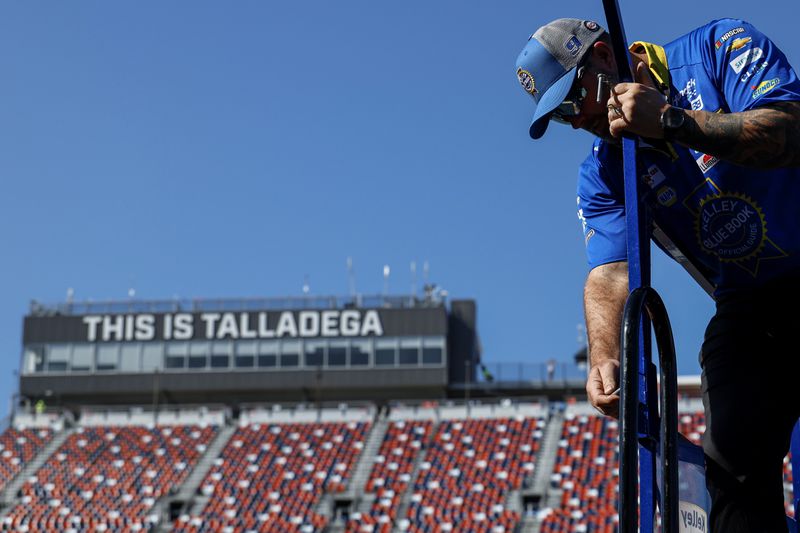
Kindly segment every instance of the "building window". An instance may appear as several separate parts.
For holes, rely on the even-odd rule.
[[[375,366],[395,366],[396,362],[397,343],[396,340],[390,340],[383,339],[375,341]]]
[[[25,356],[24,373],[26,374],[42,372],[44,369],[45,356],[44,358],[44,348],[40,346],[35,347],[26,347],[25,352]]]
[[[399,362],[401,366],[419,366],[419,353],[421,345],[420,339],[416,338],[417,339],[404,339],[400,341]]]
[[[94,345],[88,344],[77,344],[73,346],[72,359],[70,369],[74,372],[89,372],[93,370],[94,356]]]
[[[210,363],[211,368],[218,369],[225,369],[229,367],[230,363],[232,348],[232,343],[228,342],[212,342],[212,347]]]
[[[202,369],[208,367],[209,346],[207,342],[192,342],[189,346],[188,369]]]
[[[151,343],[142,345],[137,343],[135,344],[122,344],[120,351],[120,370],[124,372],[140,372],[140,350],[144,345],[146,354],[149,347],[150,353],[148,363],[156,366],[147,366],[142,362],[141,370],[147,371],[161,368],[161,362],[163,359],[162,351],[163,349],[161,344],[155,344]]]
[[[188,349],[188,343],[168,343],[166,346],[166,369],[184,369],[186,366],[186,361]]]
[[[143,371],[152,371],[164,369],[163,360],[164,362],[164,345],[160,343],[148,343],[143,345],[142,356],[142,367]]]
[[[297,367],[299,363],[301,348],[301,341],[290,341],[286,340],[281,342],[280,366],[283,368],[290,368]]]
[[[119,369],[119,358],[120,344],[101,344],[97,346],[97,352],[96,371],[114,371]]]
[[[68,370],[68,364],[71,345],[50,345],[47,355],[47,370],[53,372],[64,372]]]
[[[356,340],[351,341],[350,354],[350,366],[365,366],[369,365],[372,352],[372,344],[370,340]]]
[[[444,349],[445,343],[444,339],[438,338],[424,338],[422,346],[422,361],[423,365],[442,365],[444,362]]]
[[[343,341],[331,340],[328,349],[328,367],[341,367],[347,365],[347,341]]]
[[[278,346],[278,341],[263,341],[259,343],[258,360],[258,368],[273,368],[277,366]]]
[[[238,368],[252,368],[254,365],[257,348],[257,342],[241,342],[236,344],[235,366]]]
[[[324,341],[305,341],[305,361],[304,363],[306,367],[320,367],[324,365],[324,361],[326,342]]]

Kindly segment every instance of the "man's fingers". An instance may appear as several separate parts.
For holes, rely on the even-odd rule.
[[[639,62],[636,67],[634,75],[637,83],[653,88],[656,88],[647,66],[644,62]]]
[[[613,417],[618,419],[619,405],[620,398],[617,389],[618,377],[618,365],[611,362],[593,366],[588,376],[586,389],[590,402],[601,414]]]
[[[597,410],[602,414],[616,418],[618,417],[620,399],[618,395],[601,395],[603,396],[596,397],[592,403]]]
[[[600,368],[601,377],[603,385],[603,393],[606,395],[611,395],[618,387],[618,367],[610,365],[606,365]]]

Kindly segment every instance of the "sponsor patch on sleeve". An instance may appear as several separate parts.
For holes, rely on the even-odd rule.
[[[768,67],[769,61],[766,60],[759,64],[755,64],[747,69],[740,78],[741,83],[746,83],[751,77],[759,73]],[[752,88],[755,89],[755,87]]]
[[[699,158],[695,159],[701,171],[704,174],[719,162],[719,160],[717,157],[705,154],[701,154]]]
[[[745,67],[759,60],[763,57],[763,50],[758,47],[754,47],[739,55],[730,62],[730,65],[736,74],[740,74]]]
[[[752,42],[752,37],[744,37],[742,38],[738,38],[733,40],[726,48],[726,53],[731,53],[739,50],[743,48],[748,44]]]
[[[677,200],[677,192],[672,187],[666,186],[657,191],[657,199],[660,204],[666,207],[672,206]]]
[[[724,44],[728,40],[736,35],[743,33],[745,31],[743,27],[738,27],[727,32],[720,37],[715,43],[715,49],[719,50]]]
[[[774,78],[762,82],[757,86],[753,87],[752,99],[756,99],[760,97],[774,89],[780,82],[780,78]]]
[[[652,189],[657,187],[667,178],[657,165],[652,165],[647,169],[647,173],[643,175],[643,179],[646,184]]]

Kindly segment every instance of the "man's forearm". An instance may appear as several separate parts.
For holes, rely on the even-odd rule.
[[[619,340],[622,314],[628,293],[627,263],[621,262],[599,266],[592,270],[587,278],[584,293],[584,307],[589,343],[590,367],[605,359],[619,359]]]
[[[687,110],[685,124],[674,134],[674,140],[688,147],[740,165],[758,168],[772,168],[790,166],[800,166],[800,102],[780,102],[748,111],[729,114]]]

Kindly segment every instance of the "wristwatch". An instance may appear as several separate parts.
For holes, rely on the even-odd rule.
[[[660,115],[660,124],[664,133],[664,138],[670,141],[684,124],[686,115],[684,109],[674,106],[670,106]]]

